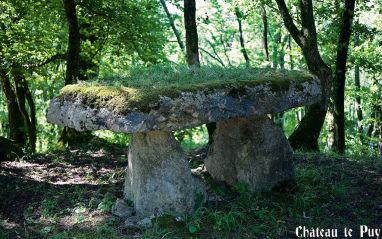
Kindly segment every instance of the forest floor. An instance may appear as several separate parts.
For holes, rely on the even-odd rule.
[[[293,187],[265,193],[250,193],[245,183],[235,187],[230,187],[210,179],[207,172],[202,173],[206,181],[209,196],[206,204],[200,206],[193,215],[183,217],[183,221],[176,222],[170,217],[165,220],[155,220],[153,228],[125,228],[122,219],[110,213],[111,206],[116,198],[121,198],[125,167],[127,163],[126,150],[97,140],[82,148],[26,157],[16,161],[0,161],[0,238],[189,238],[296,238],[296,228],[300,226],[308,228],[337,229],[338,238],[345,238],[344,230],[351,228],[353,238],[360,238],[360,226],[364,225],[368,227],[370,233],[382,228],[382,158],[366,158],[342,157],[320,154],[295,154],[296,179]],[[191,167],[201,169],[206,155],[206,148],[188,151],[187,157]],[[363,238],[378,238],[366,233]]]

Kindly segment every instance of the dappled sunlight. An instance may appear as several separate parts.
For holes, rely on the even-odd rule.
[[[65,230],[76,231],[80,233],[96,232],[100,230],[105,230],[121,220],[110,213],[112,200],[118,197],[122,197],[122,187],[127,160],[125,156],[126,149],[113,148],[110,151],[103,149],[93,151],[73,150],[45,155],[28,156],[18,161],[8,161],[0,162],[0,183],[4,193],[0,194],[2,203],[0,207],[1,212],[0,219],[0,227],[9,230],[14,230],[16,234],[40,237],[42,235],[48,236],[55,232],[64,232]],[[112,195],[112,199],[103,198],[108,195]]]
[[[106,154],[101,150],[90,154],[91,158],[86,159],[91,162],[82,164],[80,163],[66,163],[64,159],[54,160],[51,162],[40,162],[38,163],[34,162],[20,161],[8,162],[8,161],[0,163],[0,175],[10,175],[25,179],[30,179],[39,182],[46,182],[59,185],[70,184],[93,184],[93,185],[109,183],[115,183],[123,177],[124,168],[121,162],[118,166],[117,160],[110,162],[116,164],[106,165],[98,164],[100,165],[92,164],[99,158],[104,158]],[[76,160],[82,161],[81,160],[83,156],[79,156]]]

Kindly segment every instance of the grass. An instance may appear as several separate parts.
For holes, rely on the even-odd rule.
[[[171,98],[176,98],[180,96],[185,92],[202,92],[206,93],[221,89],[227,90],[229,95],[236,98],[245,95],[247,91],[246,87],[255,87],[261,85],[265,85],[269,86],[271,92],[286,91],[288,90],[292,81],[295,82],[297,88],[304,89],[302,84],[313,80],[312,74],[296,71],[292,71],[255,68],[226,68],[214,67],[190,68],[181,65],[179,66],[155,66],[148,68],[133,68],[121,75],[105,77],[89,82],[83,82],[78,85],[71,85],[64,87],[58,97],[62,101],[74,101],[79,98],[85,103],[93,108],[105,108],[118,114],[126,114],[138,110],[148,113],[159,101],[159,96],[165,96]]]
[[[153,228],[124,228],[124,221],[110,213],[110,205],[116,197],[122,197],[121,190],[123,183],[125,161],[120,159],[125,157],[125,151],[111,145],[103,148],[86,147],[79,150],[70,150],[28,157],[22,162],[0,162],[0,238],[295,238],[295,228],[300,226],[338,229],[339,238],[343,238],[343,228],[348,227],[354,229],[353,238],[359,238],[359,225],[366,225],[370,228],[379,228],[382,220],[382,184],[381,180],[382,168],[381,160],[376,158],[357,158],[320,154],[307,154],[297,153],[294,157],[296,168],[295,187],[278,191],[258,193],[250,193],[246,184],[231,187],[212,180],[206,172],[201,173],[209,189],[207,203],[200,205],[192,215],[183,216],[183,221],[176,223],[170,215],[156,220]],[[207,149],[188,150],[187,159],[193,168],[202,166]]]
[[[212,82],[215,84],[222,83],[226,83],[256,81],[274,81],[297,80],[301,79],[305,80],[309,79],[313,76],[309,73],[298,71],[277,70],[269,68],[256,68],[234,67],[225,68],[216,66],[203,66],[199,68],[195,67],[190,68],[186,65],[155,65],[153,66],[144,68],[142,67],[131,67],[128,71],[114,75],[104,76],[92,82],[81,82],[81,85],[85,86],[100,85],[107,85],[117,87],[117,88],[124,87],[139,89],[148,89],[146,88],[157,89],[174,86],[176,87],[180,87],[184,85],[195,85]]]

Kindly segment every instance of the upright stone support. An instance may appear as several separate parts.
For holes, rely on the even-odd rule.
[[[128,158],[128,165],[124,191],[124,198],[133,201],[137,216],[147,216],[158,213],[165,212],[170,212],[180,215],[186,213],[190,213],[193,209],[197,193],[205,191],[204,187],[192,175],[183,151],[180,145],[175,139],[172,132],[158,131],[148,131],[150,132],[132,134]]]
[[[279,182],[292,179],[294,176],[293,164],[291,160],[292,150],[287,139],[281,129],[276,125],[266,116],[253,116],[249,117],[233,118],[228,120],[219,122],[214,135],[214,142],[209,151],[205,164],[212,177],[217,180],[223,181],[233,186],[243,182],[248,183],[253,191],[266,191],[270,190]]]

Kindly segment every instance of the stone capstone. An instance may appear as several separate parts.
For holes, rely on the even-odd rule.
[[[79,131],[92,130],[109,130],[116,132],[133,133],[151,131],[172,131],[195,127],[210,122],[218,122],[232,118],[239,117],[257,116],[285,111],[291,108],[307,105],[317,102],[321,96],[320,80],[315,76],[309,74],[309,77],[297,80],[292,80],[283,83],[288,87],[276,87],[267,81],[256,84],[234,83],[224,84],[215,89],[207,89],[199,88],[182,91],[178,94],[168,95],[159,90],[157,96],[146,100],[144,95],[138,100],[135,107],[122,111],[117,110],[122,107],[125,98],[121,97],[121,106],[111,109],[107,107],[107,103],[102,103],[103,107],[99,107],[96,103],[90,103],[85,100],[91,96],[86,95],[90,88],[85,86],[67,86],[62,90],[71,92],[71,87],[76,89],[75,93],[60,96],[51,100],[47,116],[48,122],[73,128]],[[109,98],[99,96],[98,102],[104,102]],[[102,88],[98,87],[93,91],[100,92]],[[139,106],[139,102],[145,100],[146,103]],[[125,94],[120,89],[120,95]],[[79,93],[82,89],[86,93]],[[125,100],[129,100],[128,95]]]
[[[130,148],[128,156],[128,162],[127,173],[125,181],[124,197],[133,201],[135,210],[138,216],[146,216],[164,212],[171,212],[178,215],[186,214],[192,212],[196,199],[196,193],[205,193],[204,184],[200,182],[198,178],[192,176],[192,175],[183,151],[180,145],[175,139],[171,132],[159,131],[149,131],[151,132],[133,134],[131,137]]]
[[[223,181],[233,186],[243,183],[248,183],[252,191],[269,191],[279,182],[292,179],[294,175],[293,164],[291,158],[293,152],[289,143],[282,130],[276,125],[266,116],[254,116],[250,117],[235,118],[217,123],[217,128],[214,134],[214,142],[209,151],[205,164],[208,171],[215,180]]]

